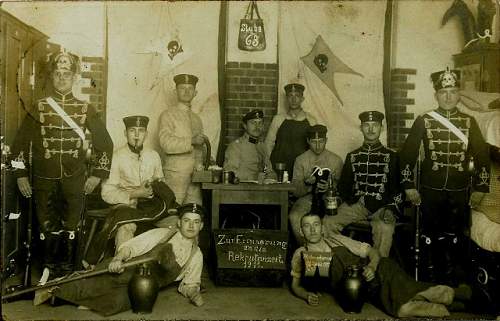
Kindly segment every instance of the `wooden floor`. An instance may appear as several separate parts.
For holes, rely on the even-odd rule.
[[[159,295],[152,314],[138,315],[130,311],[125,312],[106,318],[89,310],[80,310],[72,305],[64,305],[55,307],[45,304],[35,307],[30,300],[23,300],[2,304],[2,320],[138,320],[179,319],[190,320],[250,319],[257,320],[268,319],[291,320],[310,320],[343,319],[355,320],[364,319],[391,319],[391,317],[369,303],[365,304],[360,314],[349,314],[344,312],[331,295],[327,294],[322,294],[320,306],[315,307],[309,306],[302,300],[296,297],[290,292],[289,285],[285,283],[279,287],[230,287],[216,286],[209,277],[206,266],[201,280],[207,291],[203,294],[205,305],[201,307],[195,307],[185,298],[178,293],[176,287],[172,286],[162,290]],[[449,318],[455,320],[465,320],[494,319],[494,317],[483,316],[463,313],[453,313]],[[208,232],[203,230],[200,236],[200,244],[210,245]],[[202,250],[208,259],[208,246],[203,246]],[[38,278],[34,274],[33,280],[34,284]]]
[[[45,304],[35,307],[30,300],[24,300],[3,304],[2,309],[3,320],[19,321],[24,320],[147,320],[170,319],[195,320],[248,319],[259,320],[268,319],[291,320],[310,320],[343,319],[355,320],[364,319],[390,319],[392,318],[369,303],[365,304],[360,314],[349,314],[344,312],[331,295],[323,293],[319,306],[315,307],[310,306],[293,295],[286,284],[281,287],[229,287],[215,286],[208,277],[208,273],[204,273],[202,280],[206,290],[203,294],[205,305],[201,307],[195,307],[185,298],[178,293],[175,286],[171,286],[161,291],[151,314],[136,314],[131,311],[124,312],[107,318],[88,310],[80,310],[72,305],[64,305],[55,307]],[[449,318],[455,320],[462,320],[485,319],[485,316],[460,313],[455,313]]]

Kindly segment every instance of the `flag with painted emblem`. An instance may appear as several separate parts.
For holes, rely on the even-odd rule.
[[[311,51],[305,56],[301,57],[301,59],[305,65],[315,73],[321,80],[333,93],[342,105],[343,103],[335,87],[334,77],[335,73],[346,73],[358,75],[363,77],[363,75],[355,71],[344,63],[341,59],[336,56],[320,35],[318,35],[315,43]]]

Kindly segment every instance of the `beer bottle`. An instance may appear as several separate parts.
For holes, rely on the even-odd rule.
[[[328,188],[324,195],[325,209],[325,215],[329,215],[333,216],[337,214],[337,201],[335,187],[334,187],[332,175],[330,175],[329,178]]]

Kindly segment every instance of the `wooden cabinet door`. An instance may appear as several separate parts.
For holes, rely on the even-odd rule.
[[[11,145],[14,139],[17,130],[25,113],[18,91],[23,91],[25,86],[22,82],[25,76],[26,70],[26,62],[22,59],[23,53],[23,42],[25,41],[27,34],[25,30],[16,24],[9,21],[4,21],[3,25],[4,35],[4,53],[5,71],[4,98],[3,103],[4,129],[3,133],[6,144]]]
[[[490,50],[484,53],[484,63],[482,81],[482,90],[486,92],[500,92],[500,50]]]
[[[462,89],[475,90],[485,92],[500,92],[500,49],[497,44],[489,44],[489,46],[480,50],[454,55],[455,67],[462,70],[462,74],[461,85]]]
[[[11,146],[18,128],[26,113],[20,99],[19,93],[26,93],[29,98],[29,86],[26,86],[26,81],[29,77],[30,70],[25,56],[23,60],[23,53],[26,49],[30,40],[26,29],[23,25],[0,12],[0,35],[2,43],[1,49],[2,69],[1,106],[2,128],[2,134],[5,144]],[[23,244],[26,239],[26,227],[27,217],[26,212],[22,213],[22,206],[24,202],[19,202],[16,179],[11,171],[3,169],[1,178],[2,186],[2,215],[1,219],[2,227],[2,272],[4,279],[21,272],[24,268],[25,257]]]

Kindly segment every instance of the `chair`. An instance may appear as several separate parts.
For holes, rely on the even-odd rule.
[[[82,255],[82,259],[86,259],[87,253],[90,245],[95,235],[97,228],[99,222],[105,220],[111,209],[112,208],[102,208],[100,209],[92,209],[85,212],[84,222],[84,226],[86,225],[87,221],[92,223],[91,224],[90,230],[86,239],[84,249]]]
[[[92,193],[86,196],[85,207],[85,211],[83,215],[83,232],[82,239],[80,244],[84,244],[83,251],[79,253],[81,253],[81,257],[79,257],[78,262],[85,260],[91,243],[97,231],[98,224],[100,221],[104,221],[111,209],[109,204],[104,201],[101,196],[101,185],[99,184]],[[87,227],[90,222],[91,226],[87,235],[85,235],[87,231],[86,227]]]

